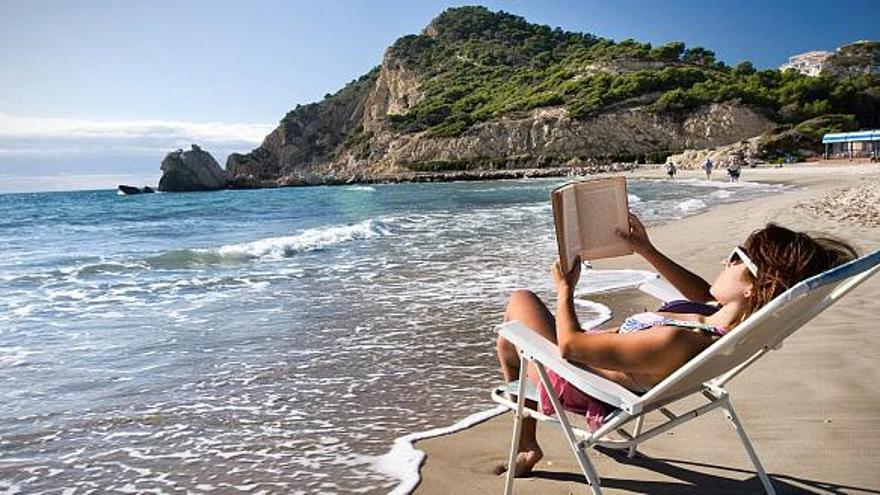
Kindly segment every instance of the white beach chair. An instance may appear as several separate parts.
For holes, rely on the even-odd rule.
[[[574,365],[561,358],[557,347],[518,321],[506,322],[495,330],[518,348],[521,360],[519,381],[492,390],[492,399],[516,412],[508,467],[515,463],[523,416],[559,423],[594,495],[601,494],[600,477],[584,452],[590,447],[599,446],[628,450],[629,457],[633,456],[638,445],[711,410],[720,408],[734,427],[767,493],[773,495],[775,491],[731,404],[725,384],[769,351],[780,348],[783,340],[880,269],[880,250],[871,254],[827,271],[799,283],[767,304],[664,380],[642,395],[637,395],[624,387]],[[593,433],[572,427],[566,415],[561,413],[549,417],[523,405],[526,398],[537,399],[526,375],[528,361],[534,362],[541,381],[547,390],[552,390],[546,370],[551,369],[577,388],[617,409],[606,417],[603,425]],[[695,395],[703,395],[709,402],[682,414],[674,414],[667,408],[670,404]],[[651,412],[658,412],[666,417],[664,422],[643,432],[643,418]],[[504,494],[512,493],[514,480],[513,469],[509,469]],[[645,292],[668,295],[670,290],[659,290],[653,283]],[[563,410],[554,394],[550,392],[549,397],[556,411]],[[624,440],[608,440],[607,435],[615,430]],[[622,428],[632,422],[632,434]],[[507,397],[515,393],[518,399],[515,403]]]

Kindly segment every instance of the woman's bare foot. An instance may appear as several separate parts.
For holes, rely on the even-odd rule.
[[[536,443],[529,445],[521,445],[516,458],[514,474],[515,477],[523,477],[529,474],[537,463],[543,458],[543,452],[537,443]],[[500,475],[505,473],[508,469],[504,466],[497,466],[496,473]]]
[[[522,477],[528,475],[536,464],[543,458],[543,452],[537,443],[530,446],[521,446],[516,458],[515,477]]]

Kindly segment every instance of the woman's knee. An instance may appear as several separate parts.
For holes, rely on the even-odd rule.
[[[526,289],[516,289],[511,294],[508,300],[507,309],[508,311],[527,308],[537,305],[543,304],[535,293]]]
[[[505,321],[519,320],[535,332],[544,337],[555,342],[555,337],[554,318],[547,307],[535,293],[531,291],[523,289],[519,289],[512,292],[505,313]]]

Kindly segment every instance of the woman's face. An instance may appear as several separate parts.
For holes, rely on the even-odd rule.
[[[723,261],[724,268],[716,278],[710,288],[710,294],[722,305],[737,301],[744,302],[751,294],[752,284],[748,267],[741,260],[735,257],[729,257]]]

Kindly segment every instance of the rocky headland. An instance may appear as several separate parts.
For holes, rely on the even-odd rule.
[[[871,104],[880,108],[879,81],[875,73],[848,75],[846,92],[834,75],[815,78],[772,70],[759,71],[746,62],[730,68],[715,60],[712,51],[675,42],[655,47],[632,40],[619,42],[532,24],[517,16],[473,6],[448,9],[430,23],[421,34],[402,37],[386,50],[380,65],[319,102],[298,106],[286,114],[259,147],[248,153],[231,153],[226,164],[227,181],[209,165],[210,177],[184,172],[170,172],[169,184],[195,184],[238,188],[381,182],[467,180],[599,172],[664,161],[671,155],[697,149],[674,159],[685,168],[699,165],[708,156],[722,160],[733,152],[758,161],[789,155],[808,156],[820,150],[817,135],[880,122]],[[166,156],[170,170],[189,170],[177,164],[186,153]]]

